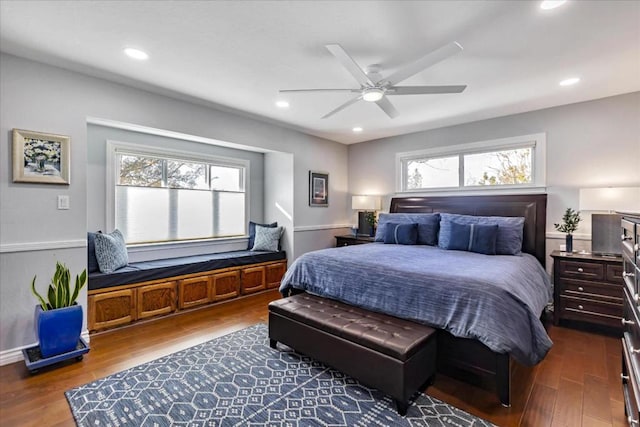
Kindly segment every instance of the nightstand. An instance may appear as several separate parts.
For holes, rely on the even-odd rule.
[[[568,253],[557,251],[553,251],[551,255],[554,260],[554,324],[558,325],[564,319],[573,320],[612,327],[621,331],[621,321],[623,313],[623,297],[622,258],[604,257],[590,254]]]
[[[374,243],[374,237],[366,236],[341,235],[339,236],[335,236],[336,240],[336,247],[355,245],[370,243]]]

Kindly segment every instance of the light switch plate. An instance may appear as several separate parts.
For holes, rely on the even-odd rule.
[[[66,210],[70,209],[70,201],[69,196],[65,195],[58,195],[57,200],[57,206],[58,210]]]

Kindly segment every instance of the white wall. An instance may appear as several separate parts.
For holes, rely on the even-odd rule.
[[[579,208],[579,188],[586,187],[625,186],[640,186],[640,92],[634,93],[481,121],[356,144],[349,146],[349,176],[350,192],[354,194],[375,194],[384,195],[383,209],[388,210],[390,198],[395,194],[396,153],[435,147],[545,132],[547,139],[547,192],[548,196],[547,225],[548,236],[554,240],[547,240],[547,251],[557,249],[563,238],[553,227],[553,222],[559,222],[566,207]],[[588,221],[578,231],[577,238],[590,239],[590,225]],[[590,249],[590,242],[578,240],[574,246],[578,249]]]
[[[237,148],[258,147],[262,150],[290,153],[293,157],[293,226],[342,225],[347,224],[347,146],[269,123],[148,92],[6,54],[0,54],[0,266],[0,364],[15,359],[18,348],[34,342],[32,314],[36,300],[25,293],[34,274],[44,280],[52,276],[55,258],[65,262],[77,273],[86,265],[87,197],[87,118],[92,117],[161,129],[235,143]],[[71,184],[67,186],[12,183],[11,160],[11,129],[18,128],[71,136]],[[331,206],[321,209],[308,207],[308,170],[320,170],[330,173]],[[56,196],[60,194],[70,195],[71,210],[56,211]],[[320,248],[323,242],[309,241],[308,247]],[[79,301],[86,309],[86,291],[80,295]]]

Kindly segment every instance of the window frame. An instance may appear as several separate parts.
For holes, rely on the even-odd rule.
[[[489,192],[528,190],[546,187],[546,133],[539,133],[512,137],[445,146],[413,151],[396,153],[395,159],[396,173],[396,193],[406,193],[413,194],[418,193],[449,192],[453,193],[482,191]],[[532,178],[531,183],[523,184],[488,185],[464,185],[464,155],[477,154],[517,149],[532,148],[531,168]],[[417,189],[407,189],[407,183],[408,176],[407,169],[407,161],[419,159],[433,159],[458,156],[459,160],[458,185],[454,187],[428,187]]]
[[[128,243],[126,247],[167,246],[178,246],[192,244],[196,242],[219,242],[248,238],[248,221],[250,209],[250,160],[244,159],[227,157],[189,151],[171,149],[111,140],[106,140],[106,225],[108,230],[113,230],[115,226],[116,203],[115,202],[119,168],[117,156],[121,154],[139,156],[147,156],[169,160],[181,160],[199,163],[212,163],[218,166],[236,167],[242,169],[241,180],[241,186],[244,190],[245,199],[244,204],[245,218],[244,235],[231,237],[210,237],[187,240],[175,240],[145,243]],[[234,192],[225,190],[214,190],[194,189],[194,191],[209,191]],[[210,179],[208,172],[206,179]]]

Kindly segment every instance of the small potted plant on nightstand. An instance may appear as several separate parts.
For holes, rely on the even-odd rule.
[[[60,355],[66,355],[80,359],[82,354],[88,352],[88,347],[80,337],[83,319],[82,306],[75,303],[80,291],[87,282],[86,268],[80,275],[76,275],[74,289],[70,287],[71,277],[69,269],[63,264],[57,261],[55,273],[50,284],[45,298],[38,293],[35,287],[36,277],[34,276],[31,285],[31,290],[41,304],[36,305],[34,318],[36,335],[39,341],[39,346],[23,350],[28,368],[33,371],[39,367],[67,358]]]
[[[560,232],[567,233],[566,238],[566,252],[571,253],[573,252],[573,238],[572,233],[576,231],[581,220],[580,213],[568,207],[563,216],[561,224],[557,223],[554,224],[555,228]]]
[[[369,231],[371,237],[375,236],[376,226],[377,222],[376,213],[373,211],[368,211],[366,212],[365,213],[365,219],[367,223],[368,223],[370,227]]]

